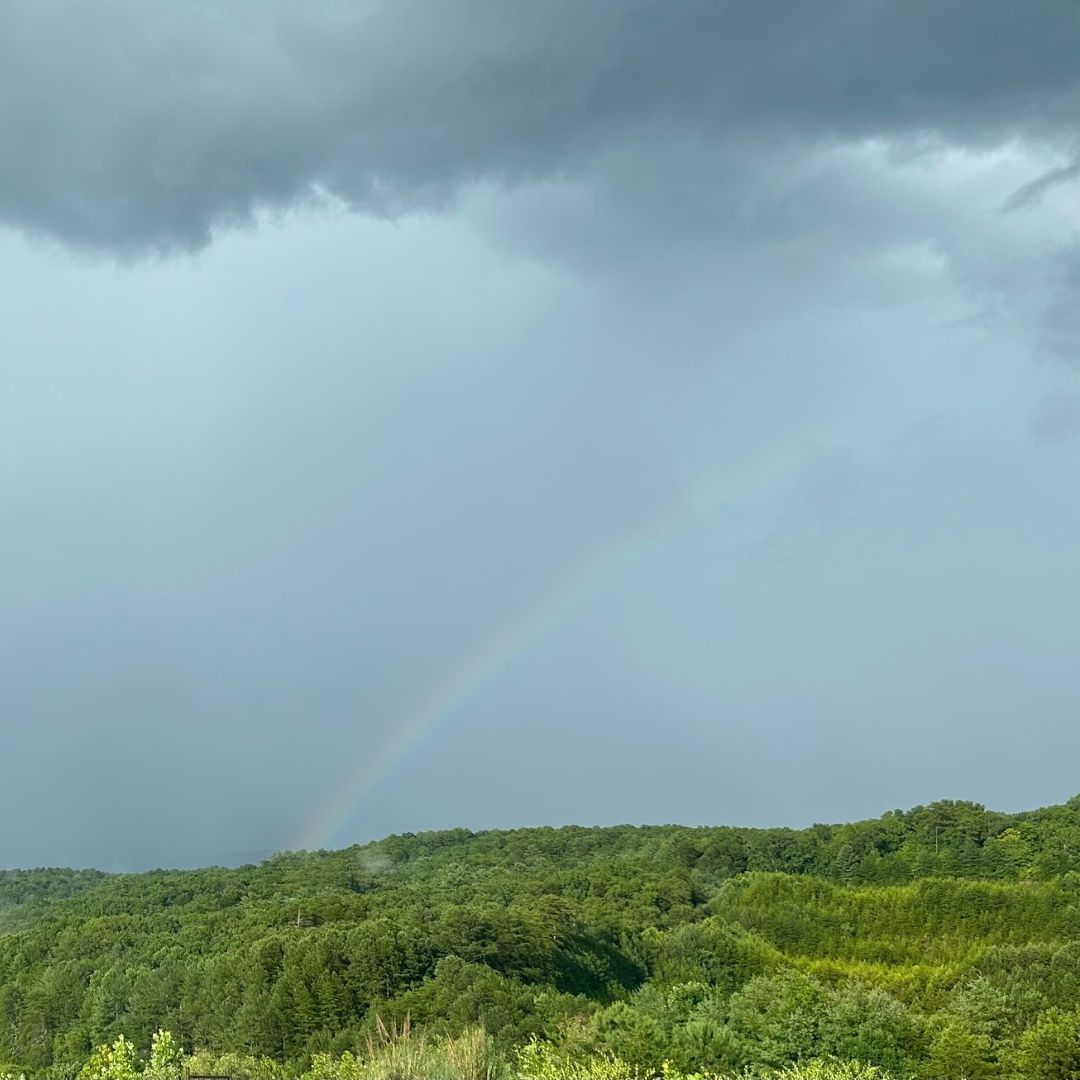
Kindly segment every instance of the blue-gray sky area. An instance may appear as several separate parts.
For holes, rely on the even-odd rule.
[[[1071,0],[774,0],[556,0],[526,5],[493,0],[198,0],[0,0],[0,865],[91,864],[111,869],[243,861],[295,846],[339,846],[392,832],[563,823],[811,824],[954,796],[1019,810],[1080,792],[1080,239],[1080,8]]]

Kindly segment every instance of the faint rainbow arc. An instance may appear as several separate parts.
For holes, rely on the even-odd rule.
[[[584,603],[662,539],[675,531],[685,520],[691,501],[686,491],[664,512],[594,557],[557,590],[540,601],[442,681],[418,708],[395,731],[393,735],[349,772],[334,793],[307,824],[295,848],[312,850],[329,845],[346,822],[397,767],[476,693],[523,652],[564,623]]]

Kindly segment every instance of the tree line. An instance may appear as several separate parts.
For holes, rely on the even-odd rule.
[[[810,1062],[855,1062],[895,1078],[939,1080],[1080,1076],[1080,798],[1060,806],[1007,816],[968,802],[943,801],[867,821],[794,830],[661,826],[413,833],[334,852],[284,853],[255,866],[118,875],[56,869],[0,872],[0,1063],[11,1072],[71,1080],[121,1038],[139,1069],[148,1066],[154,1034],[165,1029],[178,1054],[230,1055],[232,1075],[246,1062],[275,1063],[292,1077],[333,1062],[370,1062],[381,1032],[412,1024],[444,1042],[481,1030],[504,1065],[534,1053],[533,1069],[601,1068],[605,1061],[647,1076],[825,1068]]]

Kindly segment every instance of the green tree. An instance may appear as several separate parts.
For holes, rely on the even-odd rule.
[[[972,1031],[958,1021],[953,1021],[939,1031],[931,1044],[928,1060],[922,1071],[927,1080],[988,1080],[998,1074],[998,1067],[990,1038],[984,1034]]]
[[[1064,1011],[1055,1008],[1044,1013],[1033,1026],[1025,1031],[1019,1039],[1015,1055],[1016,1074],[1028,1080],[1080,1080],[1080,1011]]]
[[[149,1080],[182,1080],[184,1074],[185,1058],[184,1054],[171,1032],[159,1029],[152,1037],[150,1055],[144,1071],[144,1076]]]
[[[790,971],[754,978],[732,996],[729,1008],[729,1023],[746,1059],[754,1064],[777,1068],[796,1061],[820,1056],[820,1028],[828,1003],[828,993],[821,982],[800,972]]]
[[[114,1043],[96,1047],[78,1075],[80,1080],[135,1080],[139,1075],[138,1061],[135,1046],[122,1035],[119,1035]]]

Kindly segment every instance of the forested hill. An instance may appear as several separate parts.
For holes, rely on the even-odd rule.
[[[90,869],[78,870],[51,868],[31,870],[0,870],[0,910],[32,901],[62,899],[104,882],[110,876],[101,871]]]
[[[649,1071],[667,1061],[680,1068],[717,1070],[827,1056],[874,1061],[898,1076],[1007,1076],[1049,1039],[1073,1032],[1080,1065],[1080,843],[1080,797],[1062,806],[1008,816],[963,802],[941,802],[859,823],[801,830],[679,827],[548,828],[476,833],[461,830],[397,836],[343,851],[281,854],[258,866],[121,875],[55,870],[0,872],[0,1062],[69,1076],[91,1049],[124,1034],[144,1048],[159,1026],[170,1029],[184,1045],[305,1063],[313,1052],[362,1048],[376,1023],[410,1018],[453,1032],[479,1022],[507,1047],[537,1034],[569,1054],[612,1053]]]

